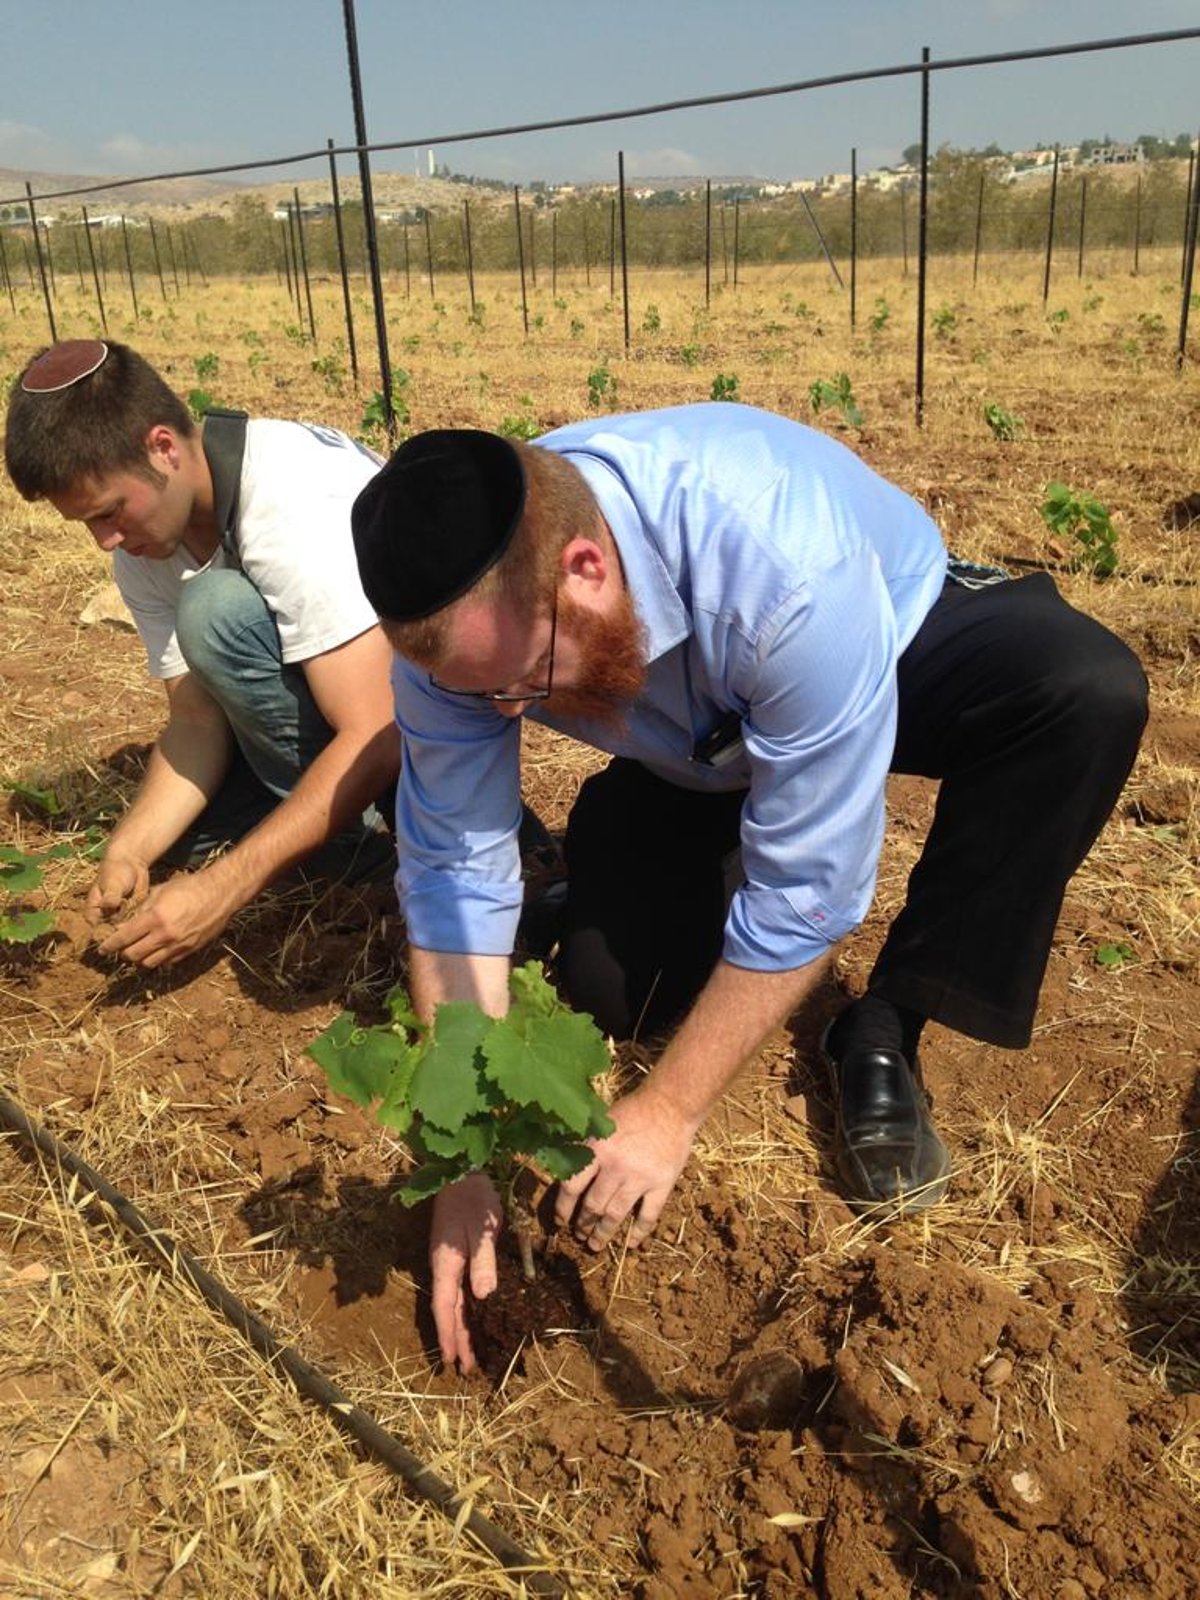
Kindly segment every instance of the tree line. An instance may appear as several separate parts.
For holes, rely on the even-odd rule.
[[[625,196],[627,259],[638,268],[702,267],[707,253],[718,266],[780,264],[818,260],[826,246],[836,260],[849,257],[852,238],[859,258],[916,255],[917,182],[906,178],[891,188],[861,181],[853,198],[849,191],[744,198],[714,190],[709,208],[702,193],[685,196],[676,205]],[[593,190],[535,205],[528,194],[520,197],[521,239],[518,247],[515,201],[465,185],[461,202],[408,213],[408,221],[380,221],[376,228],[384,271],[419,278],[429,273],[466,271],[468,227],[472,267],[478,273],[524,270],[535,282],[557,271],[602,281],[619,246],[620,213],[615,194]],[[104,274],[126,271],[126,251],[138,276],[159,271],[239,276],[285,275],[302,255],[311,276],[339,272],[336,224],[331,214],[281,222],[256,196],[240,195],[227,211],[149,228],[92,230],[92,243]],[[930,159],[927,237],[930,255],[970,254],[978,241],[984,255],[1045,248],[1050,190],[1048,178],[1008,180],[1000,163],[981,154],[943,147]],[[1158,159],[1133,169],[1071,168],[1059,173],[1055,239],[1062,250],[1078,247],[1081,227],[1088,250],[1183,245],[1190,170],[1184,161]],[[80,245],[81,230],[60,213],[58,224],[45,232],[55,272],[91,271]],[[355,199],[342,204],[342,230],[350,272],[365,272],[366,250],[362,204]],[[28,245],[11,225],[4,230],[8,274],[19,284],[21,272],[34,270]]]

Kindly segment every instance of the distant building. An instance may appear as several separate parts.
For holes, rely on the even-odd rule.
[[[318,220],[335,214],[332,202],[301,203],[299,210],[301,220]],[[272,219],[278,221],[288,221],[294,209],[290,202],[283,202],[275,206],[272,212]]]
[[[150,226],[148,218],[120,213],[98,213],[88,215],[88,228],[113,229],[124,226],[128,228],[145,229]]]
[[[1144,150],[1140,144],[1112,143],[1095,146],[1080,164],[1091,167],[1136,164],[1144,162],[1146,158]]]
[[[881,192],[888,192],[912,184],[917,176],[911,167],[904,166],[897,168],[881,168],[865,174],[866,180],[871,183]]]

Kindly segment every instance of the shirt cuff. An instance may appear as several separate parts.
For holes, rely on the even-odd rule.
[[[409,942],[424,949],[450,953],[511,956],[523,901],[523,883],[454,880],[452,885],[441,874],[424,872],[419,881],[404,883],[403,869],[396,877],[397,896],[406,922]]]
[[[756,971],[789,971],[805,966],[822,957],[861,922],[865,909],[856,915],[836,912],[823,903],[809,886],[781,889],[745,884],[734,895],[726,921],[723,958],[732,965]]]

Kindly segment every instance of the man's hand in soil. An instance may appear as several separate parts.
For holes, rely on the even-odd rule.
[[[573,1222],[575,1235],[596,1252],[606,1247],[627,1215],[638,1208],[627,1238],[630,1249],[639,1246],[653,1230],[687,1160],[698,1125],[685,1117],[674,1103],[647,1084],[611,1106],[616,1131],[604,1140],[591,1141],[596,1158],[585,1170],[560,1185],[555,1218],[561,1226]]]
[[[477,1299],[484,1299],[497,1285],[496,1240],[502,1221],[502,1206],[496,1189],[484,1174],[474,1174],[440,1191],[434,1202],[430,1247],[433,1280],[432,1307],[442,1358],[448,1367],[458,1361],[464,1374],[476,1365],[465,1317],[465,1278],[469,1275],[470,1293]]]
[[[154,888],[135,909],[98,942],[100,952],[107,955],[116,955],[149,969],[180,960],[217,937],[241,902],[236,896],[231,898],[211,869],[194,873],[180,875]]]
[[[101,862],[95,881],[87,896],[87,919],[93,926],[103,921],[110,922],[146,896],[149,886],[149,872],[144,864],[131,858],[109,855]]]

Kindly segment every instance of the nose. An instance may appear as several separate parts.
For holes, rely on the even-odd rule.
[[[506,702],[495,702],[496,709],[504,716],[512,718],[519,717],[532,702],[528,700]]]
[[[123,541],[123,533],[117,528],[111,525],[104,528],[92,528],[92,535],[98,546],[103,552],[108,553],[120,546]]]

